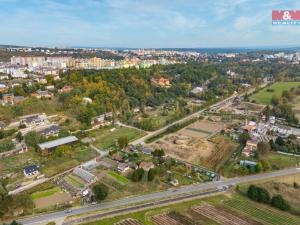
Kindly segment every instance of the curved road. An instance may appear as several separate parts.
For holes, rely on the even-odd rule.
[[[245,183],[249,182],[256,181],[288,175],[300,173],[300,166],[295,168],[285,169],[273,172],[254,175],[242,177],[234,178],[222,181],[219,181],[204,183],[189,186],[185,186],[178,188],[174,189],[170,189],[165,191],[143,195],[139,196],[131,197],[104,203],[77,208],[72,209],[72,212],[68,213],[63,211],[52,213],[21,219],[18,221],[24,224],[46,224],[46,222],[64,218],[67,216],[76,215],[80,215],[80,214],[94,211],[99,210],[109,209],[115,207],[125,206],[131,204],[135,204],[142,203],[146,201],[156,201],[167,198],[176,198],[180,194],[190,194],[194,192],[201,191],[209,190],[222,187],[227,186]]]

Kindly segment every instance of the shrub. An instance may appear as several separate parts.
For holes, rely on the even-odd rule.
[[[290,206],[288,202],[280,195],[277,195],[273,197],[272,196],[271,205],[279,209],[284,211],[288,211],[290,208]]]

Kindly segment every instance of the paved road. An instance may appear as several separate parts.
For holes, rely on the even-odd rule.
[[[149,133],[143,137],[139,139],[135,140],[129,143],[135,145],[140,144],[144,142],[148,139],[167,130],[167,128],[168,128],[176,124],[180,124],[193,118],[200,116],[207,108],[201,110],[187,116],[181,119],[167,125],[155,131]],[[237,95],[233,95],[225,99],[210,106],[210,108],[214,107],[215,106],[221,105],[229,100],[234,98],[235,97],[243,96],[247,93],[242,93],[244,94]],[[257,88],[253,88],[249,90],[248,89],[247,94],[249,94],[253,93],[256,89]],[[259,87],[261,88],[265,87],[268,83],[264,83]]]
[[[213,189],[219,187],[239,184],[253,181],[257,181],[281,176],[290,175],[300,173],[300,167],[296,167],[298,168],[293,168],[281,170],[273,172],[254,175],[242,177],[234,178],[222,181],[218,181],[199,184],[195,185],[185,186],[178,188],[155,193],[132,197],[130,197],[118,200],[79,208],[74,208],[71,212],[67,214],[63,211],[52,213],[42,215],[33,217],[26,218],[19,220],[23,224],[42,224],[55,219],[63,218],[67,216],[76,215],[93,211],[107,209],[119,206],[125,206],[129,204],[136,204],[141,203],[147,201],[157,201],[164,198],[173,198],[181,194],[188,194],[199,191],[203,191]]]
[[[92,215],[80,218],[74,219],[69,221],[63,222],[63,225],[71,225],[98,219],[109,216],[115,216],[121,213],[128,213],[143,209],[146,209],[150,207],[157,207],[177,202],[194,198],[205,197],[223,193],[227,191],[227,188],[223,188],[225,189],[216,190],[186,195],[170,199],[168,199],[152,202],[134,206],[130,206],[125,208],[117,209],[110,211],[106,212],[102,212]]]

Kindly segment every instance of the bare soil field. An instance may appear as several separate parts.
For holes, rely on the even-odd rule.
[[[195,212],[209,218],[214,220],[219,223],[223,225],[249,225],[258,224],[260,223],[252,222],[250,221],[232,214],[229,212],[219,208],[217,208],[211,205],[207,204],[201,204],[203,205],[196,206],[192,208]]]
[[[183,160],[190,163],[197,164],[205,162],[212,167],[215,165],[210,165],[214,162],[216,163],[218,159],[217,155],[221,153],[228,153],[228,148],[233,147],[232,145],[228,146],[228,144],[219,139],[214,142],[207,140],[209,136],[225,128],[225,124],[221,122],[213,122],[205,120],[201,120],[203,121],[198,121],[192,124],[187,127],[182,129],[175,133],[169,135],[164,138],[159,140],[154,143],[150,144],[149,146],[155,149],[160,148],[164,150],[166,154],[176,159]],[[220,144],[225,145],[225,150],[217,148],[218,142],[223,142]],[[209,159],[212,157],[213,155],[213,159]],[[222,157],[223,155],[219,156]]]
[[[126,219],[125,219],[119,222],[113,224],[116,225],[144,225],[137,220],[130,218]]]
[[[34,200],[35,207],[38,208],[45,208],[56,204],[60,204],[71,201],[72,199],[67,193],[63,192],[58,192],[60,193],[56,193],[48,197],[38,199]]]
[[[214,148],[214,144],[210,142],[203,138],[199,138],[184,136],[176,133],[171,135],[170,135],[164,139],[156,142],[150,145],[151,147],[164,149],[167,155],[168,155],[174,158],[183,160],[191,163],[195,163],[195,164],[199,163],[201,158],[208,158],[211,154],[212,153]]]
[[[188,217],[187,217],[176,212],[169,212],[171,213],[157,215],[153,216],[152,219],[153,222],[158,225],[194,225],[198,224]]]

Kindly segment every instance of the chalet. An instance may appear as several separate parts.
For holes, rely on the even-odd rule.
[[[2,95],[3,103],[4,104],[8,104],[13,105],[14,103],[14,94],[10,93],[6,94],[4,94]]]
[[[129,165],[126,163],[119,163],[117,167],[117,171],[121,173],[124,173],[130,169]]]
[[[4,92],[8,90],[8,89],[7,85],[0,83],[0,92]]]
[[[122,162],[123,161],[123,157],[117,152],[118,153],[114,153],[112,156],[112,159],[117,160],[115,161]]]
[[[170,86],[170,82],[169,79],[168,79],[161,77],[157,82],[159,86],[164,87],[169,87]]]
[[[158,79],[153,79],[152,82],[157,85],[161,87],[163,87],[167,88],[171,86],[170,81],[169,79],[162,77]]]
[[[68,85],[65,85],[61,90],[60,88],[59,93],[68,93],[72,91],[73,89],[73,87]]]
[[[154,164],[151,162],[141,162],[139,166],[139,168],[141,168],[145,170],[145,171],[149,171],[149,170],[154,168]]]
[[[204,90],[204,88],[202,87],[196,87],[192,89],[191,92],[191,93],[196,94],[202,93]]]
[[[243,130],[248,131],[246,132],[250,132],[256,129],[257,127],[256,122],[252,121],[249,121],[248,123],[247,119],[244,126],[243,125]]]
[[[23,172],[26,177],[38,175],[39,174],[38,167],[35,165],[31,165],[26,167],[25,167],[23,171]]]
[[[15,96],[14,99],[14,104],[18,104],[22,103],[25,99],[25,97],[23,96]]]
[[[32,96],[33,96],[39,99],[43,98],[50,99],[53,97],[53,93],[52,93],[47,90],[38,90],[37,92],[32,94]]]
[[[46,142],[39,144],[38,145],[39,149],[42,150],[48,150],[46,151],[51,152],[58,147],[62,145],[72,145],[78,142],[78,141],[77,137],[73,136],[70,136],[61,138],[51,141]]]
[[[101,115],[97,117],[94,117],[91,122],[91,124],[93,128],[97,128],[103,126],[107,126],[111,124],[112,122],[112,113],[110,112],[111,113],[106,113]]]

